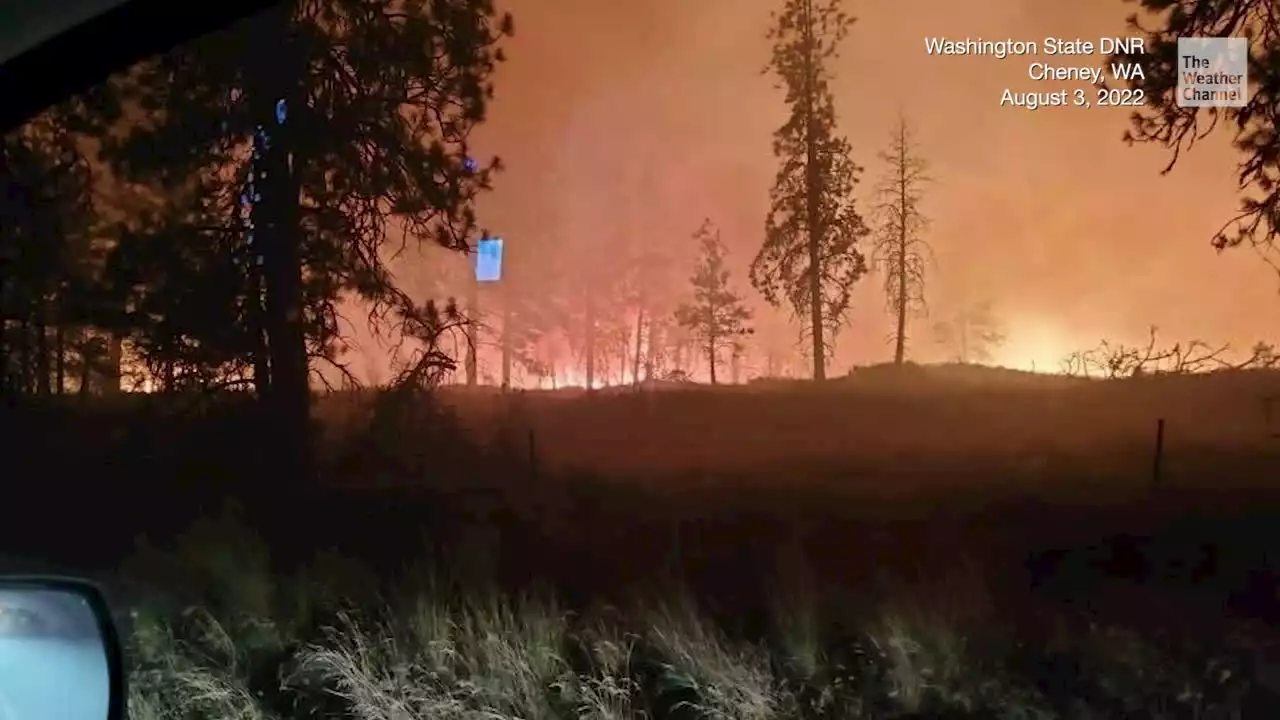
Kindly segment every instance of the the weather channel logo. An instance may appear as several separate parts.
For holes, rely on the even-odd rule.
[[[1244,107],[1248,101],[1248,40],[1243,38],[1178,38],[1177,67],[1177,104],[1182,107]]]

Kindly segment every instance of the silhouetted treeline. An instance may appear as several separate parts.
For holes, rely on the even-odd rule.
[[[409,241],[465,250],[477,229],[471,202],[488,186],[494,164],[478,164],[467,152],[468,132],[484,118],[499,41],[512,27],[487,1],[443,5],[411,0],[395,7],[366,0],[328,0],[288,4],[149,60],[45,114],[4,138],[0,177],[0,306],[4,328],[0,357],[5,392],[38,395],[118,389],[133,382],[159,390],[244,386],[266,402],[284,444],[307,442],[311,366],[336,360],[340,337],[336,304],[348,295],[367,301],[377,322],[431,324],[393,282],[382,253],[392,227],[403,228]]]
[[[107,392],[119,387],[120,337],[113,332],[116,318],[99,280],[103,246],[94,232],[96,219],[90,162],[83,150],[82,138],[74,131],[70,115],[77,108],[63,107],[36,119],[0,141],[0,320],[0,387],[6,393],[47,395],[96,390]]]

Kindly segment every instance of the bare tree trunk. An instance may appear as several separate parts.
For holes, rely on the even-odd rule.
[[[812,8],[811,0],[804,0],[803,30],[805,50],[805,79],[806,85],[804,101],[806,156],[806,221],[808,236],[810,319],[812,333],[813,379],[817,381],[825,380],[825,349],[823,319],[821,274],[821,245],[822,239],[821,216],[822,180],[819,162],[814,101],[816,90],[814,86],[814,46]]]
[[[895,364],[902,365],[905,360],[905,332],[908,296],[907,287],[908,276],[907,271],[907,219],[908,215],[907,184],[906,129],[905,122],[899,128],[900,136],[898,166],[899,214],[899,235],[896,248],[897,260],[896,272],[897,276],[897,323],[895,343]]]
[[[585,381],[588,390],[593,390],[595,385],[596,361],[596,339],[595,299],[593,290],[588,290],[584,321],[584,329]]]
[[[253,357],[253,382],[258,398],[265,401],[269,399],[271,391],[271,382],[270,361],[265,333],[265,312],[262,300],[263,295],[261,238],[255,237],[251,245],[254,251],[252,264],[248,272],[250,298],[247,318],[250,326],[251,345]]]
[[[650,316],[648,323],[644,365],[645,363],[644,376],[646,382],[653,380],[655,371],[657,346],[658,348],[656,324]]]
[[[711,385],[717,385],[717,349],[718,339],[716,329],[715,320],[717,309],[715,302],[708,302],[706,315],[705,319],[707,331],[707,356],[709,364],[709,374]]]
[[[304,71],[301,52],[291,27],[294,2],[281,2],[252,20],[254,37],[247,46],[246,66],[255,68],[248,76],[247,98],[251,115],[264,136],[258,142],[260,170],[256,184],[263,199],[252,206],[256,240],[262,244],[263,278],[265,293],[265,325],[270,365],[271,393],[266,406],[282,447],[287,483],[305,482],[311,474],[310,372],[303,313],[302,252],[299,213],[300,188],[297,167],[305,161],[294,155],[297,116],[306,112],[306,102],[300,95],[299,78]]]
[[[713,386],[717,384],[717,372],[716,343],[713,335],[708,341],[707,352],[707,357],[709,365],[709,372],[710,382]]]
[[[66,335],[66,329],[60,320],[55,327],[55,375],[54,390],[57,395],[63,395],[66,390],[66,354],[67,350]]]
[[[21,393],[31,393],[34,382],[34,374],[32,366],[32,336],[31,325],[28,319],[23,318],[18,321],[17,328],[17,358],[18,362],[17,375]]]
[[[42,396],[47,396],[52,394],[51,382],[52,378],[51,351],[49,340],[49,329],[47,321],[47,314],[48,308],[45,300],[41,299],[37,304],[34,329],[36,336],[36,367],[37,379],[36,392]]]
[[[90,355],[82,351],[81,356],[81,363],[79,369],[79,386],[77,390],[77,395],[84,396],[89,394],[91,390],[94,364],[93,359]]]
[[[906,300],[905,295],[905,289],[900,287],[898,293],[898,300],[899,306],[896,319],[897,323],[895,339],[895,351],[894,360],[895,364],[900,365],[904,364],[905,360],[905,339],[906,311],[905,304]],[[906,279],[902,277],[906,273],[899,269],[899,282],[904,283]]]
[[[108,342],[108,349],[103,390],[104,394],[120,394],[122,387],[123,339],[119,334],[113,333]]]
[[[473,388],[478,383],[478,348],[480,341],[480,327],[478,285],[473,277],[467,284],[467,306],[466,311],[468,321],[465,334],[466,343],[464,364],[466,385]]]
[[[503,293],[503,325],[501,369],[501,386],[503,390],[509,390],[511,386],[511,379],[513,344],[513,330],[512,326],[513,316],[511,305],[511,299],[504,286]]]
[[[645,319],[645,311],[642,305],[638,311],[636,322],[634,351],[632,372],[633,384],[638,386],[641,381],[640,376],[642,349],[642,341]]]
[[[615,377],[615,385],[621,386],[626,384],[627,371],[630,360],[629,355],[628,338],[625,332],[619,339],[617,356],[618,362],[617,373]]]

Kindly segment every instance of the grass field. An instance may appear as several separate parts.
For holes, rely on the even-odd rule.
[[[549,468],[638,481],[692,475],[765,478],[792,484],[800,477],[834,475],[840,486],[874,493],[966,488],[989,484],[1060,489],[1099,484],[1120,493],[1150,480],[1158,419],[1166,420],[1165,466],[1171,479],[1195,486],[1256,485],[1280,467],[1280,403],[1274,421],[1266,418],[1265,398],[1280,397],[1280,371],[1258,371],[1152,377],[1106,382],[961,365],[934,367],[875,367],[817,386],[800,380],[724,387],[693,385],[675,392],[637,392],[619,388],[589,397],[581,391],[533,392],[506,395],[493,391],[456,389],[445,397],[477,438],[504,432],[521,445],[533,444],[537,458]],[[337,394],[320,405],[320,416],[348,417],[360,401]]]
[[[131,397],[114,404],[15,409],[1,448],[9,459],[0,540],[9,555],[39,558],[104,578],[131,628],[136,717],[568,718],[965,717],[1277,717],[1270,663],[1278,602],[1275,482],[1280,479],[1280,446],[1263,413],[1263,399],[1280,386],[1276,373],[1240,372],[1099,382],[948,367],[866,370],[820,387],[804,383],[519,394],[454,389],[396,404],[374,393],[327,396],[318,402],[323,478],[319,487],[290,487],[273,474],[270,432],[243,402]],[[1167,427],[1159,485],[1152,487],[1156,420]]]

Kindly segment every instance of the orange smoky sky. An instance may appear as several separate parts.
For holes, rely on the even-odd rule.
[[[1139,342],[1152,324],[1169,343],[1195,338],[1247,347],[1259,339],[1274,339],[1280,322],[1277,276],[1249,249],[1217,254],[1208,241],[1236,207],[1235,156],[1225,136],[1206,139],[1167,176],[1160,175],[1169,155],[1162,148],[1124,145],[1128,110],[1096,107],[1029,110],[998,106],[1002,91],[1089,89],[1083,81],[1033,83],[1026,77],[1030,61],[1103,67],[1107,58],[943,57],[926,54],[925,37],[1032,40],[1129,35],[1124,20],[1134,7],[1119,0],[916,0],[905,2],[845,0],[857,20],[832,67],[840,131],[851,141],[855,160],[865,168],[858,201],[866,214],[874,181],[885,169],[876,154],[885,148],[899,112],[909,120],[934,180],[924,200],[936,262],[926,293],[934,320],[968,304],[990,301],[1006,323],[1009,340],[997,359],[1009,365],[1054,365],[1069,352],[1093,347],[1100,339]],[[537,284],[551,271],[537,261],[559,243],[582,249],[553,270],[562,279],[586,276],[623,238],[635,238],[691,256],[690,236],[705,216],[719,224],[734,261],[737,288],[759,306],[760,326],[777,334],[783,313],[773,318],[746,281],[746,268],[760,244],[775,167],[770,135],[784,118],[783,96],[767,73],[769,16],[781,0],[600,2],[596,0],[507,0],[518,31],[505,45],[509,60],[496,73],[496,98],[475,140],[481,155],[500,155],[507,168],[481,203],[482,224],[505,236],[510,250],[509,278]],[[858,290],[850,327],[841,335],[831,372],[891,358],[890,324],[878,276],[869,275]],[[925,361],[943,358],[929,334],[930,318],[913,321],[909,355]]]

